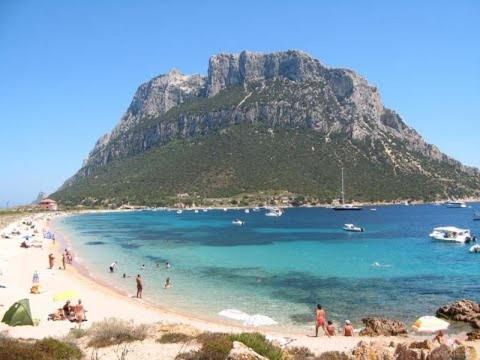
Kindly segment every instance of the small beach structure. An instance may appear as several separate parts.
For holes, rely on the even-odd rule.
[[[2,318],[2,322],[12,326],[34,325],[31,313],[29,301],[28,299],[23,299],[14,303],[7,311]]]
[[[55,200],[47,198],[40,201],[39,206],[41,209],[51,211],[56,211],[58,210],[58,206]]]

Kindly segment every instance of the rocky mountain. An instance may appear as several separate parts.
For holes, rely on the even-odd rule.
[[[54,196],[66,202],[99,201],[159,203],[180,193],[201,193],[203,198],[275,190],[315,196],[330,201],[338,192],[339,167],[345,166],[350,172],[352,193],[360,200],[371,200],[421,197],[417,189],[429,189],[424,198],[443,198],[451,196],[477,196],[480,185],[480,173],[441,153],[438,148],[428,143],[395,112],[383,106],[378,90],[352,70],[329,68],[304,52],[292,51],[262,54],[245,51],[239,54],[221,54],[210,57],[207,76],[185,75],[176,70],[157,77],[140,86],[126,112],[112,132],[100,138],[80,169]],[[116,191],[101,191],[102,184],[111,183],[115,173]],[[387,191],[389,183],[409,183],[398,191]],[[259,173],[259,165],[271,170],[251,180],[246,173]],[[185,165],[198,170],[194,177],[187,176]],[[369,190],[357,179],[369,178]],[[136,196],[148,187],[151,195]],[[291,160],[282,158],[287,147]],[[175,166],[167,166],[166,160],[175,162]],[[198,152],[206,151],[203,158],[198,158]],[[136,174],[128,172],[129,168],[136,168]],[[310,168],[298,168],[299,162]],[[195,165],[190,164],[195,157]]]

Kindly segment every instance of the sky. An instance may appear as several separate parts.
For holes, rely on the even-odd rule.
[[[422,1],[344,0],[182,1],[126,1],[120,0],[78,1],[48,0],[40,1],[0,0],[0,207],[32,202],[40,191],[51,193],[77,171],[98,138],[113,128],[127,108],[137,87],[151,78],[175,68],[185,73],[207,73],[208,57],[214,54],[246,50],[267,52],[290,49],[304,50],[330,67],[345,67],[355,70],[379,88],[384,104],[396,111],[429,142],[435,144],[444,152],[468,165],[480,167],[480,28],[480,0],[426,0]]]

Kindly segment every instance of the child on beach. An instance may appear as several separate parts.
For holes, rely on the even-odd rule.
[[[49,269],[52,269],[54,266],[54,261],[55,257],[54,257],[53,253],[51,253],[48,255],[49,263]]]

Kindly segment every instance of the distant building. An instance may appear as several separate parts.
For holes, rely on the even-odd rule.
[[[54,200],[47,198],[42,200],[39,203],[39,207],[44,210],[56,211],[58,210],[58,206],[55,200]]]

